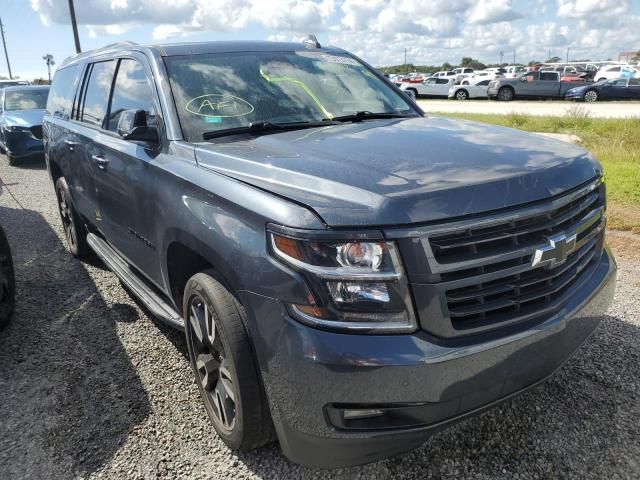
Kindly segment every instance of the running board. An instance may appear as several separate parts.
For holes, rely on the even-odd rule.
[[[157,318],[170,325],[184,331],[184,322],[179,313],[132,271],[128,264],[103,240],[99,237],[92,233],[87,234],[87,243],[96,254],[105,264],[130,290],[148,309]]]

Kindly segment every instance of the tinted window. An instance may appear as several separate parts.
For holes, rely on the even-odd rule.
[[[611,81],[611,85],[618,86],[626,87],[627,85],[627,79],[619,79],[612,82]]]
[[[439,84],[448,84],[449,82],[449,80],[445,78],[439,78],[436,83]]]
[[[144,110],[147,115],[147,120],[148,124],[155,124],[155,112],[152,89],[147,79],[144,68],[138,61],[130,59],[121,59],[116,75],[108,123],[108,129],[116,132],[118,123],[121,113],[125,110]]]
[[[80,66],[76,65],[56,71],[50,91],[47,104],[47,112],[52,115],[60,118],[69,119],[73,103],[73,100],[77,84],[77,73]]]
[[[6,90],[5,92],[4,109],[8,111],[39,109],[45,109],[47,102],[47,98],[49,90],[48,88],[26,88],[22,90]]]
[[[607,71],[612,72],[619,72],[621,69],[621,67],[613,67],[608,69],[607,70]]]
[[[629,79],[629,86],[640,86],[640,79],[636,78],[631,78],[633,79]]]
[[[94,64],[90,74],[86,90],[82,112],[81,121],[87,123],[97,126],[102,126],[107,109],[107,105],[113,76],[116,63],[115,61],[108,61]]]
[[[488,80],[484,80],[476,84],[478,86],[489,86],[487,85],[491,82]]]
[[[542,72],[540,75],[540,80],[547,81],[557,81],[558,77],[556,73],[554,72]]]

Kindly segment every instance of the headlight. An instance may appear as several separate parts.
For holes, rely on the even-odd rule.
[[[330,240],[305,238],[287,234],[269,232],[270,247],[275,258],[299,271],[304,277],[313,293],[306,304],[288,304],[287,308],[290,314],[299,321],[317,327],[343,330],[370,331],[374,333],[391,332],[411,332],[417,328],[407,282],[395,244],[387,241],[367,238],[360,239]]]
[[[7,131],[14,132],[29,132],[30,134],[30,128],[28,127],[13,125],[6,125],[5,128]]]

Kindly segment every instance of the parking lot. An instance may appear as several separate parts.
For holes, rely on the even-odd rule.
[[[538,101],[522,101],[502,102],[490,100],[469,100],[465,101],[430,99],[426,100],[420,99],[418,103],[425,112],[436,113],[499,114],[517,113],[540,116],[564,116],[578,108],[594,118],[617,118],[640,117],[640,102],[626,102],[576,103],[565,101],[542,100]]]
[[[114,275],[96,260],[84,265],[65,252],[54,194],[45,169],[38,163],[10,169],[4,157],[0,157],[0,216],[15,255],[19,296],[13,324],[0,334],[0,478],[200,478],[259,479],[353,478],[372,479],[449,478],[638,478],[640,474],[640,445],[637,438],[640,407],[640,243],[636,237],[620,233],[610,235],[620,266],[615,303],[592,338],[553,378],[526,394],[437,435],[419,449],[407,455],[366,466],[332,472],[302,468],[287,461],[273,445],[245,455],[235,455],[214,435],[191,375],[183,336],[151,318],[123,288]]]

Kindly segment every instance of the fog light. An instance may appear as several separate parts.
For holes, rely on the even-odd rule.
[[[384,410],[380,409],[347,409],[343,410],[343,420],[354,420],[368,418],[378,417],[384,415]]]

